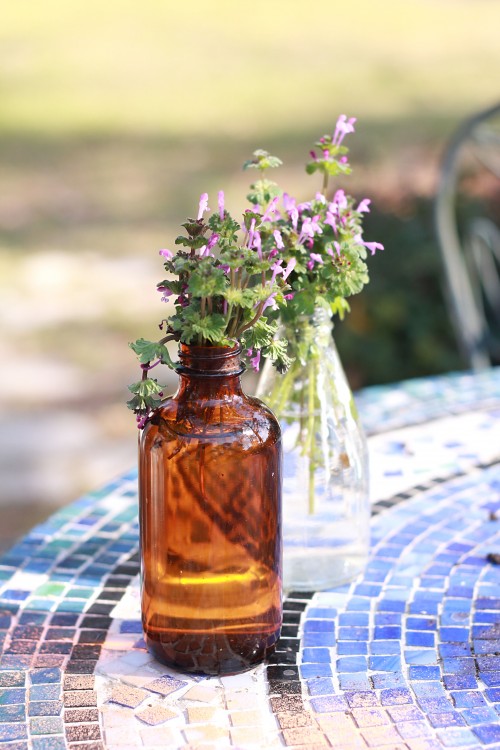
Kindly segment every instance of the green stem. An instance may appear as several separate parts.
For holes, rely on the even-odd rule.
[[[308,511],[311,516],[314,512],[315,508],[315,471],[316,467],[315,462],[315,408],[316,386],[316,369],[315,360],[312,359],[309,366],[308,395],[308,460],[309,468],[308,491]]]

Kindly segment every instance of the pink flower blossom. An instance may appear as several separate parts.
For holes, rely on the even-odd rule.
[[[327,211],[326,215],[326,219],[324,221],[325,224],[330,225],[333,229],[335,234],[337,234],[338,229],[337,228],[337,220],[335,216],[331,211]]]
[[[341,251],[339,242],[335,241],[334,239],[333,243],[335,250],[330,246],[327,249],[327,253],[333,258],[335,258],[335,256],[340,256]]]
[[[310,258],[311,260],[320,264],[323,265],[324,263],[323,259],[321,255],[317,253],[310,253]]]
[[[360,213],[370,212],[370,207],[371,199],[366,198],[361,201],[356,209],[357,212]]]
[[[283,279],[286,280],[295,267],[297,262],[295,258],[292,257],[288,262],[286,267],[283,273]]]
[[[335,132],[332,139],[332,144],[339,146],[342,142],[346,134],[354,132],[354,123],[356,122],[356,118],[354,117],[347,119],[347,116],[345,114],[341,114],[337,120]]]
[[[279,201],[279,196],[272,199],[262,217],[262,221],[272,221],[273,217],[280,214],[279,213],[276,208],[276,206]]]
[[[223,192],[222,190],[218,192],[218,201],[219,217],[221,221],[224,219],[224,190]]]
[[[198,220],[202,219],[203,215],[203,213],[209,210],[210,210],[208,206],[208,194],[206,193],[202,193],[200,197],[198,212],[197,219]]]
[[[384,245],[380,243],[376,242],[363,242],[362,244],[369,250],[370,250],[371,254],[374,255],[377,249],[380,250],[384,250]]]
[[[292,293],[285,294],[284,297],[285,300],[290,301],[294,298],[295,294],[294,292],[290,292]]]
[[[294,230],[297,230],[297,228],[299,217],[299,213],[298,209],[296,205],[296,200],[290,196],[286,192],[283,195],[283,203],[285,211],[288,215],[292,223]]]
[[[282,274],[284,270],[282,267],[282,260],[280,259],[271,266],[271,269],[273,272],[270,282],[271,286],[275,282],[277,275]]]
[[[301,231],[299,238],[299,242],[303,242],[308,237],[312,239],[314,238],[315,234],[322,234],[323,230],[318,222],[319,217],[321,216],[317,215],[313,217],[305,217],[302,224]]]
[[[284,247],[282,236],[279,230],[278,231],[277,229],[273,231],[273,236],[274,238],[276,243],[276,247],[279,249],[283,249]]]
[[[171,259],[173,257],[173,253],[170,250],[166,249],[161,249],[159,252],[160,255],[166,257],[167,259]]]
[[[370,251],[373,256],[377,249],[384,250],[384,246],[380,243],[376,242],[365,242],[362,237],[361,234],[357,234],[354,238],[354,243],[363,245]]]
[[[262,308],[262,312],[269,307],[277,308],[276,307],[276,303],[275,299],[276,295],[276,292],[274,292],[266,299]]]
[[[253,358],[250,359],[250,362],[255,371],[258,372],[260,368],[261,351],[259,350],[258,350]]]

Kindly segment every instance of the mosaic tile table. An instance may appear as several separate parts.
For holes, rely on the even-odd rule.
[[[237,677],[195,678],[172,672],[153,660],[145,650],[139,621],[136,484],[135,471],[74,503],[34,529],[0,560],[0,748],[7,750],[83,750],[143,748],[336,748],[340,750],[379,748],[383,750],[500,749],[500,568],[492,555],[500,552],[500,370],[475,376],[459,375],[405,382],[396,386],[366,389],[357,399],[370,438],[373,514],[371,555],[365,573],[351,584],[326,592],[302,594],[287,592],[283,637],[270,663]]]

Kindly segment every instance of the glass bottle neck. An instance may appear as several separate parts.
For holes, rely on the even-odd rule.
[[[285,323],[285,335],[291,343],[292,347],[304,344],[315,344],[319,347],[329,345],[332,340],[333,323],[329,312],[324,307],[316,307],[313,314],[299,316],[293,322]]]

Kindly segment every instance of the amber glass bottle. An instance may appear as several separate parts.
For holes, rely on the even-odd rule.
[[[142,431],[139,462],[143,624],[147,645],[160,661],[183,670],[211,674],[229,674],[248,669],[272,652],[281,628],[281,437],[279,425],[272,412],[257,399],[248,397],[241,390],[240,348],[180,346],[179,391],[164,403]]]

